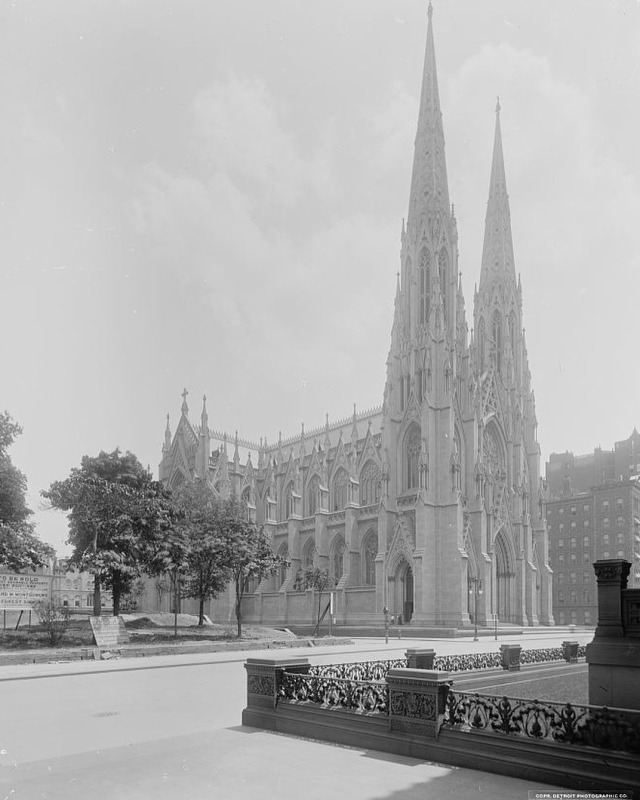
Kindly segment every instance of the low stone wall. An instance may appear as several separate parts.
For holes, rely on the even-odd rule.
[[[310,674],[311,666],[306,659],[249,659],[245,665],[247,673],[247,705],[241,718],[244,725],[359,747],[564,786],[601,791],[627,791],[640,786],[640,714],[622,711],[516,701],[507,709],[498,698],[488,698],[481,714],[472,704],[480,695],[451,692],[451,677],[445,672],[397,667],[389,669],[385,681],[360,681]],[[612,726],[622,735],[612,737]]]

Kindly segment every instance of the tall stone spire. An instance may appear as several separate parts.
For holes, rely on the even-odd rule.
[[[487,290],[496,280],[516,286],[516,278],[511,227],[509,202],[506,185],[500,121],[500,104],[498,99],[496,107],[496,117],[494,143],[488,202],[485,224],[485,230],[480,281],[480,291]]]
[[[444,137],[438,87],[432,21],[432,7],[430,2],[428,14],[428,27],[417,132],[415,142],[410,201],[407,225],[408,233],[416,224],[422,213],[439,209],[448,214],[450,209],[448,185],[444,149]]]

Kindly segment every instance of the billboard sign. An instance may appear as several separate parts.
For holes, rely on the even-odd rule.
[[[0,609],[32,609],[37,603],[42,601],[46,602],[50,600],[51,592],[51,577],[39,575],[25,574],[0,573]]]

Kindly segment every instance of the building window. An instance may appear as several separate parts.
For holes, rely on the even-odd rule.
[[[603,544],[607,545],[610,543],[610,539],[609,534],[604,534],[603,537]]]
[[[561,516],[565,515],[564,514],[564,508],[562,507],[561,506],[558,510],[558,514]]]
[[[303,570],[314,569],[314,558],[316,551],[314,539],[310,538],[304,545],[302,555],[302,566]]]
[[[563,572],[559,572],[558,575],[558,581],[560,584],[564,583],[564,574]]]
[[[588,528],[590,525],[590,523],[588,519],[585,519],[583,522],[583,526],[584,528]]]
[[[284,584],[287,576],[287,568],[286,564],[280,564],[278,571],[278,589]],[[278,555],[287,561],[289,556],[288,549],[288,545],[285,541],[280,547],[278,551]]]
[[[558,541],[558,548],[563,548],[564,546],[564,540],[563,538],[559,538]]]
[[[576,513],[576,506],[572,506],[570,510],[570,513],[573,515],[577,514]]]
[[[562,523],[560,523],[558,529],[560,533],[563,533],[564,529],[564,524]]]
[[[625,537],[624,533],[618,533],[616,538],[618,544],[624,544],[624,541]]]
[[[559,590],[558,593],[558,602],[560,603],[564,603],[565,599],[565,595],[563,590]]]
[[[603,520],[603,528],[605,529],[609,529],[610,525],[610,521],[608,517],[604,517]]]
[[[418,488],[418,472],[419,458],[421,450],[421,432],[416,424],[408,432],[405,441],[405,489],[412,489]]]
[[[610,554],[609,551],[604,551],[602,556],[605,560],[606,559],[610,558]]]
[[[602,509],[604,510],[608,510],[609,506],[609,501],[607,500],[603,500],[602,503]]]
[[[590,563],[590,557],[591,559],[589,552],[584,552],[583,555],[583,563],[586,564]]]
[[[585,610],[584,613],[584,621],[587,626],[591,623],[591,614],[589,610]]]
[[[576,611],[572,611],[571,614],[571,624],[573,624],[573,625],[577,624],[577,613]]]
[[[575,530],[577,525],[576,521],[571,521],[571,530]]]
[[[624,506],[624,502],[623,498],[617,498],[616,505],[617,503],[617,508],[618,510],[622,510]]]
[[[88,595],[86,599],[86,606],[88,607],[92,607],[93,603],[93,597],[90,595]]]
[[[570,563],[573,565],[577,564],[577,554],[573,552],[570,555]]]
[[[590,543],[590,540],[588,536],[584,536],[582,540],[582,543],[584,548],[588,548]]]
[[[570,582],[573,584],[577,583],[577,573],[572,571],[570,574]]]
[[[617,553],[617,557],[621,558],[625,558],[624,557],[625,554],[623,550],[618,550]]]
[[[570,540],[570,546],[571,548],[575,548],[577,544],[577,540],[576,537],[571,537]]]
[[[365,537],[363,549],[363,584],[370,586],[375,586],[375,561],[378,549],[378,538],[372,531]]]
[[[558,621],[560,625],[564,625],[565,623],[565,615],[563,611],[559,612],[559,619]]]
[[[342,536],[338,534],[332,548],[331,567],[332,577],[337,585],[342,576],[344,569],[344,560],[345,544]]]
[[[344,509],[346,507],[348,499],[349,477],[347,471],[342,467],[337,473],[334,480],[333,489],[333,510],[336,511]]]
[[[584,504],[583,506],[583,510],[584,512],[588,512],[589,510],[589,504]]]
[[[622,516],[618,516],[616,521],[618,526],[624,526],[625,522],[625,518]]]
[[[294,508],[293,497],[293,484],[291,481],[286,488],[284,496],[285,504],[285,520],[289,518],[293,512]]]
[[[589,583],[591,579],[591,573],[587,571],[583,571],[583,583]]]
[[[571,590],[570,593],[570,603],[574,605],[577,601],[577,594],[576,590]]]
[[[380,484],[379,477],[379,471],[377,466],[373,461],[369,460],[365,465],[360,475],[360,504],[364,506],[373,504],[379,502],[379,488]]]
[[[557,557],[557,562],[559,566],[563,565],[564,563],[564,556],[563,554],[559,554]]]
[[[310,480],[307,491],[307,516],[313,516],[316,512],[318,505],[320,481],[319,476],[315,475]]]
[[[589,603],[590,601],[590,594],[589,590],[584,589],[586,590],[583,590],[583,602],[585,603]]]

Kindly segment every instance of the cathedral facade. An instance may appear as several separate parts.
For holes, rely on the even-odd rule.
[[[186,390],[175,434],[167,424],[159,478],[171,488],[194,478],[205,479],[221,497],[234,493],[246,500],[250,515],[269,532],[274,550],[288,557],[290,567],[249,588],[243,611],[244,620],[265,624],[307,625],[311,620],[310,597],[297,580],[307,566],[327,567],[333,577],[335,622],[342,626],[380,625],[384,607],[416,628],[463,628],[472,624],[513,623],[523,625],[553,624],[548,542],[543,516],[536,414],[523,327],[522,286],[516,275],[498,106],[480,278],[474,299],[473,331],[469,334],[458,264],[458,232],[449,194],[430,7],[423,77],[407,221],[402,224],[400,263],[382,406],[306,431],[269,445],[223,435],[209,427],[205,398],[199,425],[190,421]]]

